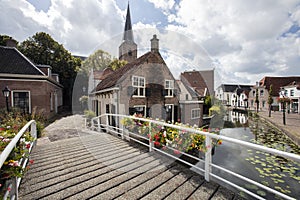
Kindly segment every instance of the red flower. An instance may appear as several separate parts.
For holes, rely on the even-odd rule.
[[[178,154],[176,155],[180,154],[180,151],[179,150],[174,150],[174,154]]]
[[[8,186],[7,191],[11,191],[11,188],[9,187]]]
[[[32,164],[34,163],[34,160],[29,160],[29,163]]]
[[[221,145],[222,144],[222,140],[218,140],[218,145]]]
[[[155,146],[160,146],[160,142],[156,141],[154,143]]]
[[[30,144],[26,144],[26,148],[28,149],[32,146]]]

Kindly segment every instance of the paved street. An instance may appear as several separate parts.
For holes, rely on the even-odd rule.
[[[300,146],[300,115],[297,113],[286,113],[286,125],[283,125],[283,113],[278,111],[274,112],[272,110],[271,117],[269,117],[269,115],[268,111],[261,111],[257,114],[259,114],[259,116],[270,122],[281,130],[293,140],[296,144]]]

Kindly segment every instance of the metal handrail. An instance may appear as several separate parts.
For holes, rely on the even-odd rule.
[[[37,137],[36,121],[35,120],[31,120],[26,124],[10,142],[1,153],[0,156],[0,167],[1,169],[4,163],[16,146],[20,139],[23,135],[29,128],[30,126],[30,131],[31,135],[34,139],[34,141],[30,143],[30,147],[28,150],[29,154],[30,153],[36,141]],[[7,199],[9,195],[10,197],[10,199],[15,200],[13,199],[18,199],[18,189],[21,181],[21,177],[15,177],[14,176],[13,181],[9,186],[11,189],[11,190],[6,192],[3,199]],[[26,158],[23,163],[22,168],[24,170],[28,162],[28,158]],[[23,159],[25,158],[21,158],[21,160]]]
[[[149,122],[150,125],[154,123],[159,125],[199,134],[206,136],[206,147],[213,147],[212,146],[212,138],[225,141],[257,150],[269,153],[274,154],[300,162],[300,156],[296,154],[286,152],[275,149],[252,143],[240,140],[203,131],[192,128],[179,126],[174,124],[171,124],[160,121],[144,118],[140,118],[132,116],[123,115],[117,114],[111,114],[108,113],[92,118],[92,128],[96,128],[99,132],[101,129],[101,125],[105,128],[107,132],[112,131],[110,132],[121,134],[122,139],[127,138],[131,139],[137,142],[135,138],[130,138],[130,136],[124,136],[124,128],[121,124],[121,128],[117,128],[123,131],[120,133],[111,129],[116,128],[108,124],[108,116],[113,116],[121,118],[129,118],[147,122]],[[152,151],[154,149],[166,155],[181,161],[203,172],[204,171],[205,180],[210,182],[210,177],[213,177],[234,187],[258,199],[265,199],[256,194],[229,181],[228,181],[217,175],[212,173],[211,167],[213,167],[223,171],[240,179],[248,182],[264,189],[270,192],[286,199],[295,199],[287,195],[276,190],[261,184],[255,181],[241,175],[219,166],[212,163],[211,152],[211,148],[205,153],[205,159],[204,170],[185,161],[172,155],[158,149],[153,146],[153,142],[148,138],[144,137],[144,139],[149,139],[149,145],[143,143],[143,145],[149,146],[149,151]],[[106,117],[105,124],[100,123],[102,117]],[[180,153],[185,154],[184,151]],[[118,123],[120,124],[121,119]],[[95,121],[97,122],[95,125]]]

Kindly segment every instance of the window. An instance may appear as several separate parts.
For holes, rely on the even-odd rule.
[[[146,116],[146,106],[142,105],[137,105],[139,106],[134,106],[135,113],[137,114],[141,114],[142,116]]]
[[[290,91],[290,96],[294,96],[294,90],[292,88]]]
[[[12,100],[13,107],[19,108],[20,109],[24,112],[26,113],[30,113],[31,112],[30,107],[30,98],[29,91],[13,91],[12,97],[13,102]]]
[[[260,96],[264,96],[264,90],[260,90]]]
[[[288,96],[288,90],[284,90],[284,96]]]
[[[192,109],[191,116],[192,119],[196,119],[200,118],[200,108],[196,108],[198,109]]]
[[[174,81],[172,80],[165,80],[165,85],[166,93],[166,97],[173,97],[174,85]]]
[[[143,77],[133,76],[132,81],[132,85],[134,89],[133,96],[139,96],[144,97],[145,95],[145,78]]]

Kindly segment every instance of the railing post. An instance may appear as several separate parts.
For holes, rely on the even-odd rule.
[[[153,148],[153,144],[151,135],[152,123],[153,122],[149,122],[149,130],[148,134],[149,140],[148,138],[149,142],[149,152],[152,152]]]
[[[100,119],[99,115],[97,120],[98,126],[98,131],[99,133],[101,129],[100,126]]]
[[[108,134],[109,130],[109,116],[110,115],[106,114],[106,131]]]
[[[212,141],[210,136],[206,135],[205,145],[206,145],[207,150],[205,154],[205,179],[208,183],[210,180],[211,167],[212,157],[211,152],[213,147],[212,146]]]
[[[121,133],[121,137],[123,141],[124,139],[124,130],[125,132],[124,127],[125,126],[120,123],[119,124],[122,126]]]
[[[13,177],[12,180],[12,187],[9,195],[10,195],[11,200],[13,196],[14,198],[14,199],[18,200],[18,177]]]
[[[30,130],[32,138],[33,136],[36,140],[37,136],[37,133],[36,122],[33,122],[31,125],[31,129]]]
[[[89,119],[91,120],[91,130],[94,131],[94,122],[93,118]]]
[[[86,130],[87,128],[87,118],[85,117],[84,120],[84,124]]]

